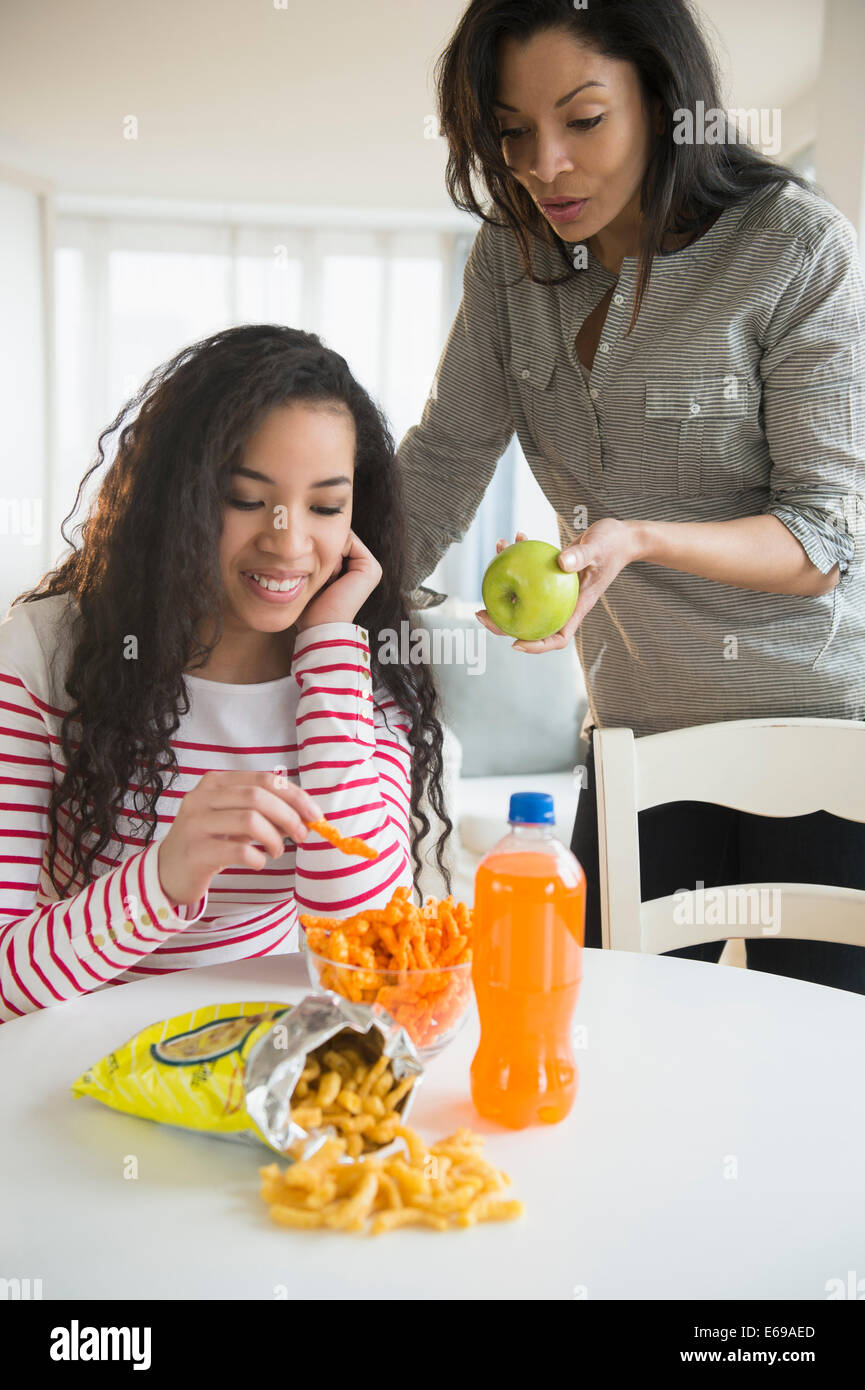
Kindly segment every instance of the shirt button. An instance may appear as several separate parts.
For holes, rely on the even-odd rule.
[[[699,403],[692,401],[689,408],[691,415],[698,415],[700,412],[700,407]]]
[[[599,347],[600,351],[605,354],[609,352],[609,344],[606,342],[602,342]]]
[[[599,389],[594,386],[590,388],[590,393],[591,397],[595,400],[599,398],[600,393]]]
[[[622,305],[624,302],[624,298],[621,294],[617,293],[613,297],[613,302],[617,305]]]
[[[530,370],[524,368],[521,372],[521,377],[524,379],[530,379]]]

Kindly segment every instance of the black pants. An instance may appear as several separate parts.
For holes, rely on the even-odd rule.
[[[701,880],[706,888],[755,882],[800,882],[865,889],[865,824],[847,821],[824,811],[793,817],[764,817],[698,801],[678,801],[639,811],[641,900],[645,901],[698,887]],[[865,949],[859,946],[766,936],[746,940],[747,967],[865,994]],[[588,732],[587,779],[581,791],[571,845],[587,876],[585,946],[601,948],[598,830],[594,760],[591,727]],[[726,941],[719,940],[663,953],[670,956],[717,962]]]

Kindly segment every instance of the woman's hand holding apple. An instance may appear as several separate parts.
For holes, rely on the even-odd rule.
[[[208,890],[212,877],[229,866],[260,870],[269,856],[273,860],[283,856],[285,837],[301,843],[308,835],[307,822],[321,818],[321,808],[298,784],[289,782],[280,773],[239,770],[221,771],[206,771],[196,786],[184,795],[172,826],[159,844],[157,861],[160,884],[172,905],[194,905]]]
[[[357,614],[380,581],[383,568],[354,532],[350,531],[338,564],[325,585],[311,600],[301,614],[295,625],[298,633],[318,624],[337,622],[354,622]]]
[[[636,526],[614,518],[601,518],[586,529],[579,541],[559,552],[558,562],[563,571],[580,574],[580,586],[578,599],[572,614],[560,629],[544,639],[536,641],[517,640],[512,643],[514,648],[534,654],[564,648],[572,639],[582,620],[625,566],[640,558]],[[481,623],[496,635],[507,635],[490,617],[485,608],[475,613]],[[497,543],[497,555],[509,544],[501,538]],[[515,541],[526,541],[526,533],[516,532]]]

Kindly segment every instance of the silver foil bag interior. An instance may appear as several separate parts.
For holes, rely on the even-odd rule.
[[[277,1019],[269,1031],[254,1046],[246,1061],[244,1080],[247,1112],[274,1149],[284,1156],[299,1159],[309,1158],[337,1131],[331,1126],[306,1130],[292,1120],[290,1099],[305,1067],[308,1055],[323,1044],[345,1038],[372,1063],[385,1054],[396,1082],[411,1076],[417,1080],[395,1107],[404,1123],[423,1075],[423,1068],[409,1034],[380,1006],[354,1003],[331,991],[309,995]],[[384,1153],[393,1146],[381,1144],[375,1152]]]

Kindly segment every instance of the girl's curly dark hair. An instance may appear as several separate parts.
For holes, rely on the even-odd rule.
[[[442,796],[442,731],[434,682],[426,664],[380,663],[377,634],[411,618],[405,585],[406,518],[392,435],[380,409],[352,375],[344,358],[313,334],[280,325],[250,325],[224,330],[183,349],[153,374],[98,438],[98,457],[82,478],[74,505],[60,530],[73,552],[12,604],[71,592],[78,604],[65,687],[73,702],[63,720],[60,737],[67,771],[50,796],[50,878],[62,898],[81,872],[84,886],[94,878],[93,861],[109,843],[124,807],[124,788],[134,787],[134,811],[146,827],[145,845],[154,838],[157,801],[180,772],[170,740],[190,706],[183,671],[203,665],[222,634],[222,585],[219,545],[232,468],[241,462],[246,443],[273,408],[299,401],[349,411],[357,428],[352,528],[381,564],[383,577],[355,619],[369,631],[373,683],[384,686],[410,719],[412,846],[415,887],[423,864],[418,847],[431,828],[420,799],[427,786],[430,805],[444,827],[436,845],[436,862],[449,892],[452,880],[441,856],[452,827]],[[63,528],[77,510],[86,482],[105,462],[104,443],[131,413],[91,511],[78,529],[83,544],[78,549]],[[68,879],[60,886],[56,876],[58,810],[75,825]],[[137,638],[137,660],[123,659],[131,633]],[[216,633],[209,646],[198,639],[213,625]]]

